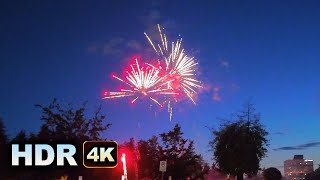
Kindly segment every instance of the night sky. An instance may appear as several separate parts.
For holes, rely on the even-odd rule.
[[[0,83],[0,115],[4,120],[8,133],[12,138],[21,128],[29,132],[37,132],[41,124],[39,110],[33,104],[49,104],[55,97],[62,103],[72,102],[76,105],[88,100],[89,113],[102,103],[103,113],[107,115],[106,121],[112,123],[111,128],[102,136],[122,142],[130,138],[145,139],[169,130],[179,122],[186,137],[195,140],[197,151],[204,155],[206,161],[211,162],[211,155],[208,145],[211,135],[207,127],[218,127],[220,122],[216,117],[229,118],[231,113],[241,110],[242,105],[250,99],[255,103],[257,111],[261,113],[261,121],[269,132],[270,143],[268,157],[261,162],[263,167],[275,166],[281,168],[284,160],[293,158],[293,154],[303,154],[307,159],[311,159],[320,164],[320,59],[320,19],[319,2],[315,0],[261,1],[178,1],[174,3],[170,1],[93,1],[27,1],[5,0],[0,2]],[[143,33],[155,31],[157,22],[163,26],[171,40],[175,40],[180,34],[183,38],[184,48],[198,59],[200,65],[198,71],[199,78],[205,83],[205,87],[199,94],[196,107],[188,100],[180,102],[174,106],[173,118],[171,122],[165,108],[149,107],[150,102],[137,102],[134,106],[128,103],[129,99],[101,100],[103,90],[115,90],[122,84],[110,78],[111,73],[121,74],[132,55],[150,56],[149,45]]]

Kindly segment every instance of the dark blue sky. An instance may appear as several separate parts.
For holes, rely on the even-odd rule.
[[[90,109],[102,104],[108,122],[114,124],[104,136],[116,139],[121,142],[131,137],[146,138],[171,129],[176,122],[180,123],[186,136],[195,140],[198,151],[210,160],[207,144],[210,139],[210,133],[205,126],[217,127],[220,123],[215,117],[229,117],[230,113],[240,110],[243,103],[252,98],[262,116],[262,122],[270,133],[270,150],[268,156],[263,162],[263,166],[281,166],[284,159],[292,158],[294,154],[303,154],[309,159],[314,159],[316,163],[320,163],[320,79],[320,41],[319,4],[316,0],[264,1],[175,1],[117,1],[113,2],[89,1],[13,1],[6,0],[0,2],[0,20],[1,24],[0,35],[0,116],[4,118],[10,136],[22,129],[33,132],[37,131],[40,125],[40,111],[33,106],[37,103],[47,104],[55,97],[64,102],[73,102],[77,104],[88,99]],[[166,29],[170,37],[175,39],[179,34],[183,37],[185,48],[194,54],[200,63],[199,76],[206,84],[206,90],[199,95],[197,107],[186,101],[182,102],[175,106],[174,116],[171,122],[164,110],[149,110],[147,104],[138,103],[133,106],[128,105],[127,100],[105,101],[101,100],[101,91],[115,89],[120,85],[109,77],[112,72],[120,74],[132,55],[144,55],[149,45],[142,32],[156,29],[156,23],[161,23]],[[301,146],[308,143],[313,144]]]

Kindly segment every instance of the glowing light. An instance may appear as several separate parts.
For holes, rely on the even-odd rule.
[[[172,102],[178,102],[178,97],[186,97],[196,104],[195,97],[197,94],[197,90],[202,87],[200,81],[198,80],[195,72],[198,64],[195,58],[186,53],[182,46],[182,38],[178,39],[174,42],[170,43],[165,33],[162,32],[163,28],[158,25],[158,29],[160,37],[160,43],[154,43],[150,37],[145,33],[144,33],[151,46],[157,55],[158,57],[158,64],[151,64],[147,63],[143,64],[139,64],[137,56],[135,56],[135,62],[129,66],[129,70],[125,71],[125,77],[121,78],[114,74],[111,77],[125,84],[128,88],[121,88],[120,91],[110,92],[105,92],[103,98],[103,99],[107,99],[129,97],[131,98],[130,103],[133,104],[140,98],[148,98],[154,103],[162,107],[166,104],[168,105],[168,112],[170,116],[170,120],[172,119],[173,111]]]
[[[306,159],[305,162],[312,162],[314,160],[310,160]]]
[[[196,68],[198,64],[194,57],[187,55],[185,51],[182,47],[182,38],[179,39],[169,44],[165,33],[163,33],[159,24],[158,25],[158,29],[161,41],[161,42],[157,44],[153,42],[151,38],[145,33],[144,33],[151,46],[158,56],[160,60],[158,60],[159,64],[159,70],[163,69],[162,66],[164,60],[164,66],[165,74],[167,75],[166,79],[167,85],[167,89],[172,89],[175,95],[179,95],[181,94],[175,91],[181,91],[187,97],[196,105],[195,98],[197,94],[197,89],[201,87],[201,82],[197,78],[196,73],[195,75]],[[165,102],[168,103],[168,112],[170,116],[170,120],[172,119],[173,111],[171,103],[172,100],[178,101],[175,97],[171,96],[167,97]],[[163,95],[168,95],[169,93],[165,94]]]
[[[165,64],[165,68],[168,80],[167,79],[168,84],[168,88],[175,90],[182,90],[193,103],[196,104],[194,98],[197,93],[196,89],[201,87],[201,82],[196,79],[195,69],[198,64],[195,60],[195,58],[187,55],[182,47],[182,37],[175,42],[171,42],[171,48],[168,44],[166,35],[162,32],[159,23],[158,25],[158,30],[160,35],[161,43],[157,44],[154,44],[150,37],[145,33],[144,33],[150,44],[156,53],[160,58],[164,60]],[[178,81],[176,87],[169,83],[173,81]]]
[[[126,71],[126,77],[123,79],[115,75],[112,75],[114,78],[127,85],[131,89],[121,89],[117,92],[105,92],[103,99],[117,98],[126,97],[135,97],[131,100],[131,104],[136,103],[134,102],[143,96],[148,96],[151,101],[161,106],[161,104],[156,100],[155,96],[159,94],[165,94],[170,95],[177,94],[173,90],[164,86],[172,80],[167,80],[167,75],[161,76],[159,75],[159,71],[156,67],[146,63],[146,66],[141,66],[138,61],[138,59],[135,59],[135,64],[130,64],[131,71]]]
[[[123,152],[121,159],[121,160],[123,164],[123,173],[122,178],[123,180],[127,180],[127,173],[126,162],[125,155]]]

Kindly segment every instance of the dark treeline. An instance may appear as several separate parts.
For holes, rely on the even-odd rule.
[[[101,113],[101,108],[98,108],[93,115],[89,116],[86,113],[86,103],[76,108],[71,105],[63,106],[55,100],[48,105],[36,105],[41,112],[42,125],[38,133],[27,133],[22,130],[12,139],[7,138],[5,126],[2,119],[0,119],[0,145],[1,149],[0,153],[0,179],[11,179],[22,180],[26,179],[41,180],[49,180],[59,179],[63,176],[68,176],[68,180],[73,179],[78,179],[78,176],[83,176],[83,179],[120,179],[123,172],[121,160],[115,169],[87,169],[80,166],[76,168],[72,167],[60,168],[49,167],[43,168],[13,168],[9,166],[11,153],[8,146],[12,143],[43,142],[47,143],[62,142],[71,142],[78,145],[80,150],[82,146],[82,142],[90,140],[103,140],[100,135],[112,127]],[[159,162],[163,160],[167,160],[167,171],[164,178],[168,179],[169,174],[174,179],[204,179],[204,175],[208,172],[209,168],[200,155],[195,152],[193,140],[183,138],[183,133],[178,123],[172,130],[160,134],[149,139],[136,141],[133,138],[124,143],[119,145],[119,160],[122,153],[126,153],[128,179],[161,179],[161,172],[159,172]],[[82,164],[82,161],[77,162]]]
[[[87,102],[78,107],[71,105],[63,106],[54,100],[49,105],[35,105],[40,109],[42,125],[37,133],[28,133],[22,130],[12,138],[8,138],[3,120],[0,118],[0,179],[13,180],[50,180],[61,179],[62,176],[68,176],[68,180],[77,180],[80,175],[84,180],[89,179],[121,179],[123,172],[121,157],[122,153],[126,153],[128,179],[132,180],[142,180],[161,179],[161,172],[159,172],[159,165],[160,161],[167,161],[167,170],[163,177],[167,180],[169,175],[174,180],[190,179],[199,180],[206,178],[209,171],[218,173],[217,177],[226,177],[227,173],[242,180],[242,174],[245,173],[250,176],[255,176],[260,169],[260,161],[266,156],[267,152],[268,141],[267,137],[268,133],[260,123],[260,114],[256,112],[252,103],[246,104],[242,111],[233,115],[231,119],[222,119],[221,126],[217,129],[211,129],[212,138],[209,144],[212,151],[212,156],[215,162],[211,167],[205,162],[200,154],[196,153],[194,146],[194,141],[184,137],[180,125],[176,124],[171,130],[151,137],[145,140],[136,140],[132,138],[125,142],[119,145],[119,162],[117,167],[113,169],[89,169],[82,167],[82,156],[79,152],[78,162],[80,166],[76,168],[72,167],[56,168],[58,167],[32,168],[16,168],[10,167],[10,143],[17,143],[39,142],[46,143],[64,142],[76,144],[81,150],[83,141],[98,140],[110,140],[102,138],[101,134],[109,130],[112,126],[101,113],[101,108],[97,108],[93,114],[88,115],[86,110]],[[320,173],[320,167],[312,173],[306,175],[306,179],[310,180],[319,179]]]

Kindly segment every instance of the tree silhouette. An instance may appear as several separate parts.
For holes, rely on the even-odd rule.
[[[194,148],[194,143],[192,140],[186,139],[182,137],[183,133],[180,126],[177,123],[174,128],[167,133],[160,134],[161,140],[163,145],[162,149],[163,155],[163,160],[167,160],[167,171],[166,176],[172,176],[172,179],[183,179],[190,178],[194,179],[199,178],[203,178],[204,174],[203,170],[202,172],[204,163],[201,155],[196,154]]]
[[[205,164],[202,159],[201,155],[195,153],[194,146],[194,142],[191,140],[183,138],[183,133],[180,126],[176,124],[173,129],[166,133],[162,133],[158,136],[154,136],[147,140],[141,140],[138,142],[138,146],[140,157],[138,165],[139,179],[161,179],[161,173],[159,170],[160,161],[167,161],[167,168],[164,177],[167,180],[169,175],[174,179],[184,179],[188,178],[193,179],[204,179],[204,175],[208,173],[209,168],[205,168]]]
[[[2,147],[8,142],[8,138],[6,132],[6,130],[3,119],[0,117],[0,146]]]
[[[91,118],[87,118],[85,115],[86,106],[86,102],[82,104],[79,108],[75,109],[69,103],[69,107],[63,108],[55,99],[48,106],[38,105],[35,106],[41,108],[42,112],[41,120],[45,121],[44,122],[39,133],[41,137],[48,141],[67,140],[75,140],[81,142],[85,140],[96,140],[100,139],[100,133],[108,129],[111,125],[110,123],[104,124],[105,116],[101,114],[101,107],[99,107]]]
[[[21,130],[12,140],[12,142],[17,143],[24,143],[28,141],[28,137],[25,131],[26,130]]]
[[[139,154],[140,153],[141,154],[140,159],[138,165],[139,165],[138,170],[140,179],[150,178],[153,179],[159,179],[160,177],[159,167],[159,163],[162,159],[163,154],[161,154],[162,147],[159,145],[157,136],[153,136],[153,137],[145,141],[141,139],[138,143]]]
[[[319,167],[314,171],[310,173],[309,173],[305,176],[305,180],[319,180],[320,178],[320,165],[319,163]]]
[[[87,110],[86,102],[79,107],[75,107],[71,104],[64,106],[60,105],[55,98],[49,105],[36,105],[36,107],[40,108],[42,113],[41,120],[44,122],[39,132],[36,137],[31,137],[35,140],[48,143],[53,142],[71,142],[77,145],[80,150],[82,147],[82,142],[90,140],[97,140],[101,139],[100,134],[109,128],[112,125],[109,123],[104,123],[105,116],[101,114],[101,107],[98,108],[91,117],[86,114],[86,108]],[[89,169],[79,168],[70,168],[56,169],[52,168],[47,170],[47,173],[41,173],[41,178],[45,179],[45,178],[49,177],[60,176],[68,173],[69,179],[81,175],[85,177],[87,176],[91,177],[93,171]],[[81,153],[78,153],[77,159],[82,159]]]
[[[6,130],[3,119],[0,116],[0,148],[1,146],[0,153],[0,169],[2,176],[0,179],[3,178],[5,178],[8,174],[9,161],[8,156],[9,152],[8,151],[8,138],[6,132]]]
[[[209,143],[213,151],[213,156],[220,170],[224,173],[234,175],[239,179],[243,179],[243,172],[249,175],[253,175],[257,173],[259,169],[259,164],[262,158],[265,157],[267,151],[266,146],[268,145],[268,141],[265,137],[269,134],[260,123],[260,115],[256,112],[253,104],[249,102],[244,106],[244,110],[237,114],[236,115],[236,120],[234,121],[225,120],[221,125],[220,129],[216,130],[212,129],[213,140]]]

